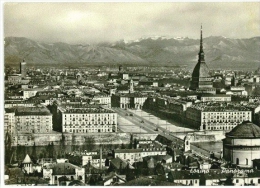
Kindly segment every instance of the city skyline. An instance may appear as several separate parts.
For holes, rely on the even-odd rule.
[[[4,37],[12,36],[17,37],[26,37],[35,40],[52,43],[57,42],[63,42],[73,44],[81,43],[84,44],[89,43],[112,42],[124,39],[127,40],[134,40],[142,37],[151,36],[185,37],[198,39],[198,28],[201,23],[205,32],[204,37],[213,36],[224,36],[230,38],[248,38],[260,35],[260,20],[258,16],[260,13],[259,2],[227,2],[216,3],[210,2],[205,2],[201,3],[190,2],[180,3],[174,2],[158,3],[160,2],[146,3],[135,2],[129,3],[117,3],[113,2],[99,3],[81,2],[83,3],[53,3],[38,3],[34,2],[24,3],[12,3],[8,2],[3,5],[4,11]]]

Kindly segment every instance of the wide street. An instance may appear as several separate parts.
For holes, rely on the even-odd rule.
[[[142,110],[126,109],[117,108],[113,108],[114,111],[118,113],[118,127],[121,131],[125,132],[136,133],[152,133],[159,134],[169,139],[170,140],[174,141],[174,145],[179,147],[182,148],[183,146],[183,140],[185,136],[188,132],[194,132],[197,130],[193,130],[188,128],[180,127],[170,123]],[[194,152],[197,155],[205,159],[209,160],[209,155],[210,155],[209,151],[203,149],[196,146],[192,144],[191,147]]]

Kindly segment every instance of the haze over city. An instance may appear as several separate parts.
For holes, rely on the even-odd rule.
[[[4,37],[14,36],[15,37],[24,37],[39,41],[52,43],[55,42],[63,42],[73,44],[79,44],[107,42],[112,42],[124,39],[127,40],[134,40],[146,36],[188,37],[198,39],[198,27],[202,22],[204,30],[204,37],[213,36],[224,36],[230,38],[248,38],[260,35],[259,17],[260,13],[259,2],[217,3],[211,3],[207,2],[199,3],[178,3],[174,2],[160,3],[156,2],[152,3],[88,3],[84,2],[80,3],[38,3],[34,2],[20,3],[8,3],[4,3]]]

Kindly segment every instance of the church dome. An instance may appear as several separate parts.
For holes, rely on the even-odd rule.
[[[241,123],[243,124],[238,125],[234,128],[228,133],[226,135],[227,137],[244,138],[260,138],[260,127],[248,121],[246,122]]]
[[[205,62],[198,62],[195,67],[192,74],[192,77],[198,77],[196,78],[203,77],[210,77],[209,73],[209,69]]]

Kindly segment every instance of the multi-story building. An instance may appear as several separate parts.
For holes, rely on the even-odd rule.
[[[4,107],[6,108],[21,107],[34,107],[35,105],[33,102],[29,101],[24,101],[12,100],[14,101],[9,100],[7,101],[5,101]]]
[[[23,92],[23,99],[27,99],[35,96],[36,94],[39,90],[40,89],[36,88],[34,89],[24,89]]]
[[[202,101],[200,102],[230,102],[231,100],[231,95],[218,94],[216,95],[203,95],[198,98]]]
[[[169,110],[178,114],[182,114],[183,113],[187,110],[188,107],[192,106],[192,102],[191,101],[179,100],[169,100],[169,104],[168,106]]]
[[[17,133],[48,133],[52,131],[52,115],[47,108],[43,107],[25,107],[23,108],[17,108],[15,112],[15,121],[16,129]]]
[[[111,96],[104,94],[95,94],[92,99],[92,100],[98,104],[103,105],[109,108],[111,107]]]
[[[252,121],[252,111],[245,106],[242,105],[237,103],[197,103],[188,108],[187,107],[186,116],[187,120],[196,128],[202,130],[230,130],[236,126],[244,121]]]
[[[140,93],[128,93],[126,94],[118,94],[112,95],[112,106],[114,107],[127,108],[131,108],[142,109],[143,105],[147,98],[147,95],[144,95]]]
[[[81,106],[69,108],[67,108],[63,105],[64,106],[59,106],[58,108],[61,113],[62,121],[62,132],[73,133],[82,133],[103,132],[117,132],[117,113],[111,110],[102,108],[100,107],[87,107]]]
[[[4,120],[4,132],[7,132],[12,134],[14,132],[15,128],[15,109],[11,108],[9,109],[5,109]]]
[[[13,84],[17,84],[21,83],[21,75],[19,74],[14,74],[12,75],[8,75],[8,76],[7,80],[8,78],[8,83]]]

